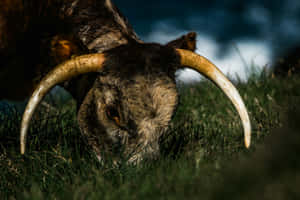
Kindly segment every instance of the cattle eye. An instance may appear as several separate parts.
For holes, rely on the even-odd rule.
[[[120,125],[120,119],[119,114],[117,109],[113,107],[107,107],[106,112],[107,117],[111,120],[113,120],[119,127]]]

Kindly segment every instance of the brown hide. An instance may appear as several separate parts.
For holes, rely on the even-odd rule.
[[[45,1],[35,0],[1,0],[0,7],[0,99],[6,98],[7,99],[22,100],[30,95],[37,84],[53,67],[62,62],[69,59],[73,56],[95,52],[102,52],[116,47],[123,44],[127,44],[129,40],[141,42],[138,38],[131,26],[114,5],[108,0],[49,0]],[[94,80],[94,76],[87,77],[86,74],[62,85],[80,102],[87,91],[85,88],[90,87]],[[191,33],[167,44],[169,46],[195,51],[195,33]]]

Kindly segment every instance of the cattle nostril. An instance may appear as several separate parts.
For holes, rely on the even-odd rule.
[[[137,137],[137,135],[138,135],[136,131],[131,131],[133,132],[130,132],[128,137],[130,138],[128,139],[133,139]]]
[[[115,143],[112,145],[112,153],[115,154],[120,154],[118,153],[122,152],[122,144],[119,142]]]
[[[150,118],[153,119],[156,117],[156,112],[155,111],[151,111],[150,114]]]

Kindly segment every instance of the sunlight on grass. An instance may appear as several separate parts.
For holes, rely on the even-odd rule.
[[[0,103],[0,199],[11,199],[250,199],[246,197],[265,199],[272,199],[275,192],[279,199],[294,199],[288,197],[299,197],[300,193],[295,186],[300,184],[299,162],[297,156],[300,152],[299,135],[295,134],[300,126],[292,121],[299,118],[298,106],[300,102],[300,84],[298,76],[287,79],[272,79],[266,74],[257,75],[253,74],[246,83],[237,81],[236,85],[249,111],[253,129],[252,146],[250,150],[244,149],[242,126],[238,115],[231,103],[219,89],[209,82],[205,81],[188,85],[179,85],[180,104],[170,126],[170,130],[160,139],[162,157],[156,161],[145,161],[139,166],[131,166],[124,163],[117,166],[98,163],[90,149],[81,135],[76,122],[76,104],[68,98],[50,101],[57,111],[40,106],[30,127],[26,156],[19,155],[19,127],[22,113],[12,104]],[[288,136],[284,135],[284,143],[280,143],[282,136],[281,132],[292,133]],[[292,111],[294,117],[286,119]],[[285,121],[288,121],[287,129],[284,129]],[[278,151],[282,144],[286,149]],[[293,153],[288,149],[293,146]],[[276,156],[271,155],[274,149]],[[271,166],[276,167],[270,171]]]

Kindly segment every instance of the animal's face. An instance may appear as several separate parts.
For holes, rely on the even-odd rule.
[[[78,123],[82,133],[86,136],[89,143],[93,148],[99,159],[118,161],[121,154],[130,162],[138,162],[148,157],[153,158],[159,154],[158,139],[167,128],[176,107],[178,99],[175,83],[175,70],[183,66],[187,66],[198,71],[210,79],[224,91],[238,111],[244,126],[246,147],[250,146],[250,121],[244,104],[238,92],[226,77],[209,61],[203,57],[186,50],[172,48],[156,44],[143,44],[135,43],[118,47],[101,54],[91,54],[77,57],[58,66],[43,79],[33,94],[28,104],[22,121],[21,138],[21,150],[24,154],[24,141],[29,122],[34,110],[44,95],[55,85],[78,75],[89,73],[97,76],[93,83],[85,93],[78,112]]]
[[[175,81],[164,72],[157,73],[151,70],[145,71],[145,66],[140,66],[140,70],[134,71],[125,79],[121,77],[118,73],[106,73],[98,76],[92,88],[86,96],[78,112],[78,120],[81,131],[87,138],[89,143],[99,159],[103,159],[104,154],[110,157],[109,159],[118,160],[120,155],[130,162],[137,162],[146,157],[155,158],[159,153],[158,139],[166,130],[176,107],[178,98],[176,88]]]

